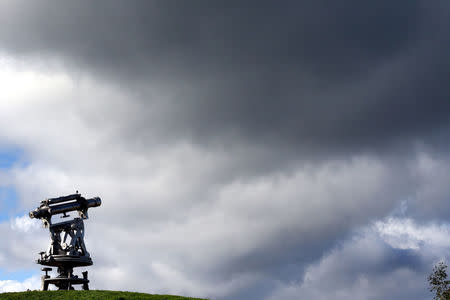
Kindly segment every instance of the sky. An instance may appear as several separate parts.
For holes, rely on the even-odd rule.
[[[90,210],[86,223],[86,245],[95,264],[89,268],[91,288],[174,294],[223,300],[360,299],[430,300],[426,279],[434,264],[450,257],[450,151],[450,5],[449,1],[325,1],[86,1],[41,1],[5,0],[0,2],[0,281],[0,292],[39,289],[41,273],[34,261],[49,243],[48,233],[38,221],[29,219],[27,214],[43,199],[78,192],[87,197],[101,196],[103,206]]]

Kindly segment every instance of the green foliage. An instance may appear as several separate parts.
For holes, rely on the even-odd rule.
[[[73,299],[80,300],[98,300],[102,299],[123,300],[199,300],[206,300],[204,299],[168,295],[156,295],[130,292],[112,291],[93,290],[87,291],[80,290],[74,291],[34,291],[11,293],[0,293],[0,299],[17,300],[21,299],[40,300],[46,300],[50,299],[59,300]]]
[[[430,291],[435,293],[434,300],[450,300],[450,280],[447,280],[447,265],[442,261],[437,264],[433,267],[433,272],[429,275],[428,280],[430,287]]]

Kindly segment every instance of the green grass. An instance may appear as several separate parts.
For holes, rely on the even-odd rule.
[[[13,300],[20,299],[43,300],[51,299],[54,300],[76,299],[91,300],[109,299],[118,300],[132,300],[136,299],[149,300],[205,300],[205,299],[186,297],[167,295],[156,295],[141,293],[129,292],[113,291],[93,290],[87,291],[79,290],[77,291],[30,291],[26,292],[4,293],[0,293],[0,299],[6,299]]]

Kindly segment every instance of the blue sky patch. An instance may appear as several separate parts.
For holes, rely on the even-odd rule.
[[[0,186],[0,222],[7,220],[11,217],[15,216],[17,212],[17,199],[18,199],[16,191],[14,187],[12,186]]]
[[[13,167],[14,165],[23,163],[24,154],[22,150],[18,148],[12,147],[8,147],[4,148],[0,147],[0,169],[8,169]]]
[[[5,184],[4,182],[0,182],[0,222],[3,222],[13,217],[18,215],[19,211],[17,206],[18,198],[16,190],[14,186],[9,184]],[[0,172],[7,173],[10,168],[17,167],[24,167],[28,164],[25,158],[24,151],[19,147],[4,144],[0,143]]]
[[[7,271],[0,269],[0,280],[10,280],[23,281],[35,275],[39,275],[37,270],[25,270],[11,271]]]

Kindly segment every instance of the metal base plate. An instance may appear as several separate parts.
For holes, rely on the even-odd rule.
[[[56,267],[63,266],[67,268],[89,266],[93,264],[91,257],[81,256],[59,255],[53,255],[48,258],[42,259],[38,259],[36,262],[39,264],[43,265]]]

